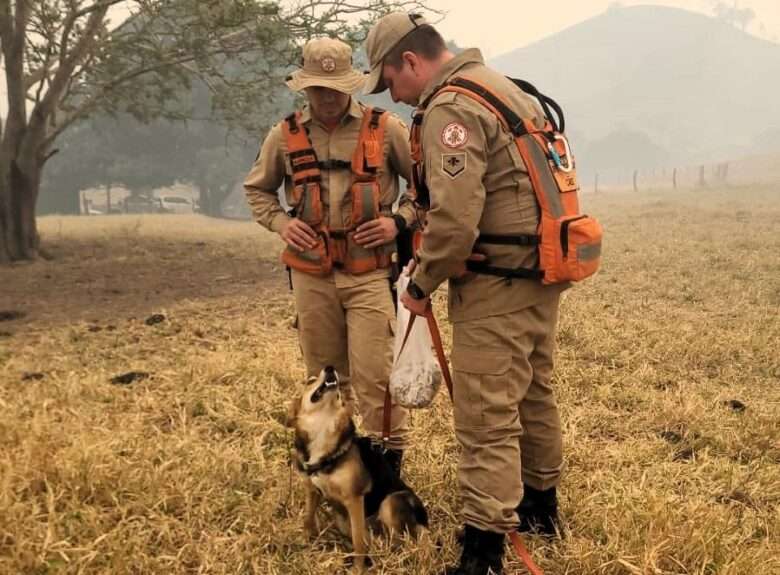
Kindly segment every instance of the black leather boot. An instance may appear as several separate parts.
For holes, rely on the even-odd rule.
[[[504,550],[504,534],[480,530],[467,524],[464,529],[463,548],[459,565],[447,568],[442,575],[501,575]]]
[[[558,512],[557,495],[555,487],[542,491],[533,488],[525,484],[523,497],[516,510],[520,520],[518,531],[522,533],[533,533],[548,536],[558,536],[559,521]]]

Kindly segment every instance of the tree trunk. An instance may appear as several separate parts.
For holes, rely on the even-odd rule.
[[[208,215],[210,210],[209,201],[209,195],[207,186],[201,182],[193,182],[198,192],[198,197],[199,209],[202,214]]]
[[[46,147],[44,143],[46,132],[45,114],[41,108],[35,108],[28,122],[24,105],[23,82],[21,88],[8,81],[9,97],[9,110],[0,147],[0,261],[31,260],[37,258],[39,249],[39,239],[36,222],[36,209],[43,167],[46,160]],[[21,91],[21,96],[17,93],[11,98],[12,93]],[[20,81],[14,77],[14,81]]]
[[[42,165],[23,171],[15,159],[0,162],[9,168],[1,170],[0,185],[0,261],[34,260],[38,256],[39,242],[35,213]]]
[[[196,182],[195,185],[198,190],[200,209],[202,214],[213,217],[222,217],[222,204],[227,195],[220,190],[211,188],[208,184],[201,182]]]
[[[223,205],[230,193],[230,187],[225,185],[213,190],[210,193],[213,199],[213,212],[211,215],[215,217],[223,217]]]

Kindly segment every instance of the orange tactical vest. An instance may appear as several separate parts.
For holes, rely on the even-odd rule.
[[[380,215],[380,192],[378,174],[383,162],[384,136],[388,113],[380,108],[366,108],[364,113],[357,145],[350,161],[340,160],[319,161],[307,133],[300,120],[301,114],[297,112],[287,117],[282,126],[292,170],[292,207],[296,216],[312,227],[319,237],[317,245],[312,249],[300,252],[289,246],[282,252],[282,261],[289,267],[307,273],[322,276],[328,275],[334,268],[353,274],[358,274],[390,266],[395,246],[393,242],[374,249],[367,249],[354,242],[355,229],[361,224],[376,218]],[[342,229],[330,229],[324,218],[321,190],[322,170],[350,169],[353,175],[353,182],[350,189],[352,207],[349,225]]]
[[[471,98],[490,109],[512,135],[526,167],[541,213],[537,235],[516,235],[481,233],[476,244],[525,245],[539,246],[539,269],[495,267],[482,256],[476,254],[466,262],[466,269],[471,272],[503,277],[541,280],[545,284],[555,284],[582,280],[595,273],[600,263],[602,228],[594,218],[580,213],[574,157],[564,134],[564,119],[562,109],[554,100],[542,94],[526,81],[509,79],[526,93],[535,97],[541,105],[546,117],[545,125],[538,129],[532,121],[522,119],[498,96],[485,86],[464,77],[456,77],[444,85],[435,93],[456,92]],[[427,208],[429,204],[421,145],[421,131],[424,109],[420,108],[415,113],[411,133],[411,149],[414,162],[413,179],[417,202]],[[555,110],[558,120],[553,117],[550,108]]]

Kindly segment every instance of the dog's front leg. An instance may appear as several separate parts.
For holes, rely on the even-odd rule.
[[[355,556],[354,569],[357,572],[364,572],[366,567],[367,537],[364,509],[364,498],[362,495],[348,500],[345,506],[347,509],[350,521],[353,550]]]
[[[316,513],[321,501],[321,494],[309,477],[305,481],[306,487],[306,499],[304,525],[305,534],[309,538],[314,538],[318,534],[318,530],[316,518]]]

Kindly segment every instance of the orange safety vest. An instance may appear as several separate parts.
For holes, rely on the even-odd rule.
[[[542,94],[526,81],[509,79],[523,91],[537,98],[545,113],[546,121],[542,128],[537,128],[532,121],[520,118],[501,98],[486,87],[466,77],[455,77],[435,93],[456,92],[473,99],[491,110],[513,137],[526,166],[541,214],[537,235],[517,235],[481,233],[476,244],[525,245],[539,246],[539,269],[495,267],[481,255],[475,254],[465,265],[467,270],[476,273],[503,277],[541,280],[545,284],[555,284],[581,280],[595,273],[599,267],[603,230],[595,218],[579,213],[578,186],[574,159],[564,132],[564,119],[562,109],[554,100]],[[417,203],[429,208],[429,197],[425,179],[425,171],[421,146],[421,131],[424,109],[420,108],[415,113],[411,133],[411,149],[414,162],[413,181]],[[553,117],[550,108],[555,110],[558,120]]]
[[[335,268],[354,274],[358,274],[390,266],[395,246],[394,242],[374,249],[367,249],[354,242],[355,229],[363,223],[375,219],[380,215],[380,190],[378,174],[383,162],[384,134],[389,113],[379,108],[365,108],[359,136],[351,161],[341,160],[318,161],[316,154],[308,135],[300,120],[301,114],[297,112],[287,117],[282,126],[292,170],[292,207],[296,216],[312,227],[319,237],[317,245],[312,249],[300,252],[289,246],[282,252],[282,261],[289,267],[307,273],[322,276],[327,275]],[[349,168],[353,174],[353,182],[350,189],[352,208],[349,225],[342,229],[330,228],[324,218],[321,190],[322,170]]]

